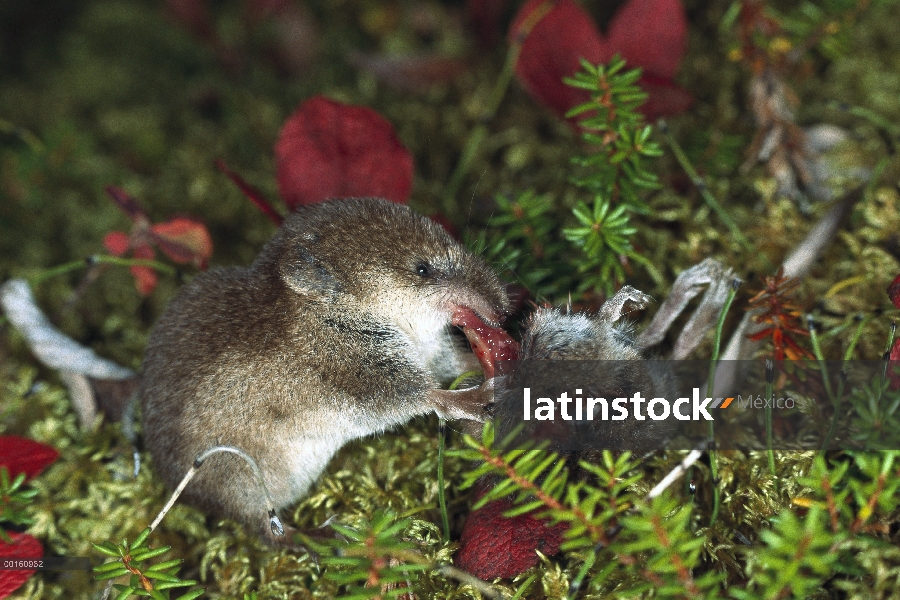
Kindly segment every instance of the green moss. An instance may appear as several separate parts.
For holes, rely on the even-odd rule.
[[[299,102],[316,92],[374,107],[389,119],[415,158],[416,178],[411,204],[426,215],[447,206],[443,192],[469,135],[487,105],[504,58],[503,48],[479,54],[459,78],[422,95],[393,90],[346,64],[346,49],[465,52],[466,45],[452,25],[431,41],[416,34],[409,21],[385,19],[410,3],[385,4],[360,0],[322,1],[311,7],[320,35],[319,56],[307,72],[285,76],[267,61],[262,42],[246,39],[240,2],[212,3],[216,26],[237,49],[243,66],[226,68],[213,51],[170,21],[156,2],[88,0],[60,13],[60,23],[29,26],[36,36],[15,60],[0,57],[0,118],[38,138],[0,128],[0,278],[26,275],[100,251],[105,233],[130,228],[128,220],[102,193],[107,184],[124,187],[144,204],[156,222],[181,213],[201,218],[213,232],[215,265],[249,264],[274,228],[212,165],[220,157],[273,200],[277,197],[272,148],[282,122]],[[639,269],[629,283],[661,299],[678,272],[712,255],[748,276],[766,274],[766,262],[777,263],[827,208],[818,204],[807,217],[791,201],[777,197],[761,169],[739,170],[754,130],[745,106],[747,74],[726,56],[735,34],[718,26],[730,2],[691,3],[690,53],[682,68],[681,83],[698,97],[693,111],[669,123],[698,170],[758,251],[750,254],[731,239],[668,155],[658,162],[662,190],[647,197],[651,212],[637,220],[635,244],[663,276],[658,282]],[[118,426],[100,422],[85,432],[78,429],[66,392],[53,373],[39,369],[10,326],[0,324],[0,433],[19,433],[48,443],[61,450],[60,460],[32,483],[39,491],[31,530],[53,555],[92,556],[90,543],[136,535],[150,522],[168,497],[147,455],[138,479],[131,478],[131,451]],[[456,546],[440,542],[436,476],[436,419],[424,419],[380,437],[359,441],[342,450],[314,490],[293,512],[298,527],[315,527],[332,516],[353,525],[385,506],[416,520],[408,535],[427,556],[448,560]],[[475,234],[494,210],[494,195],[551,194],[563,208],[587,200],[570,183],[570,157],[582,152],[577,136],[513,83],[457,196],[452,221]],[[884,2],[863,13],[850,32],[852,50],[833,62],[814,56],[812,72],[795,80],[802,124],[827,120],[847,128],[857,138],[838,160],[871,166],[886,152],[883,141],[872,125],[829,107],[831,101],[868,107],[894,123],[900,116],[900,39],[894,34],[897,6]],[[168,545],[186,561],[180,575],[201,580],[211,598],[237,598],[255,590],[260,598],[329,598],[338,591],[304,556],[269,550],[233,522],[218,522],[189,507],[177,505],[153,536],[153,545]],[[818,310],[825,330],[891,307],[883,290],[900,271],[900,169],[896,160],[800,289],[800,304]],[[813,465],[808,453],[777,453],[777,479],[770,477],[764,454],[719,453],[723,508],[714,530],[704,529],[712,497],[707,467],[698,463],[689,477],[698,482],[694,528],[705,537],[704,568],[724,571],[730,585],[741,585],[743,559],[734,531],[755,539],[777,513],[809,490],[798,481]],[[180,284],[165,277],[150,298],[140,298],[126,269],[110,269],[70,304],[83,272],[45,282],[36,291],[41,304],[64,331],[117,362],[138,368],[150,328]],[[511,592],[533,575],[526,597],[558,596],[575,575],[577,563],[562,556],[499,586]],[[42,572],[12,597],[84,598],[98,587],[84,574]],[[888,593],[899,558],[896,548],[865,548],[858,557],[868,576],[851,593]],[[458,533],[472,498],[458,488],[468,464],[450,459],[447,470],[452,527]],[[472,598],[474,590],[429,572],[418,583],[421,598]],[[856,356],[879,357],[893,310],[867,322]],[[39,18],[21,5],[0,8],[0,38],[17,39],[10,29]],[[673,453],[651,458],[642,466],[646,482],[657,479],[681,459]],[[824,339],[826,356],[842,356],[850,336],[838,335]],[[446,22],[459,6],[433,2],[424,5]],[[750,280],[737,306],[760,283]],[[729,327],[742,316],[733,309]]]

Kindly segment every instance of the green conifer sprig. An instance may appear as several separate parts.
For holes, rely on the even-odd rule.
[[[885,377],[876,377],[858,388],[851,393],[849,400],[854,413],[852,418],[853,440],[862,443],[866,449],[891,449],[900,447],[900,399],[900,390],[890,390],[890,380]]]
[[[11,481],[8,469],[4,465],[0,470],[0,523],[8,523],[14,525],[28,525],[32,523],[32,519],[28,515],[27,506],[38,493],[36,489],[22,487],[26,477],[25,472],[21,473]],[[12,543],[11,539],[1,526],[0,529],[0,540]]]
[[[497,197],[497,213],[487,222],[489,235],[469,242],[471,246],[540,298],[559,299],[572,292],[600,291],[608,295],[626,278],[626,266],[631,260],[652,269],[646,258],[636,251],[630,240],[638,230],[632,225],[632,215],[649,212],[641,197],[645,191],[660,188],[658,178],[647,166],[648,161],[663,154],[659,144],[652,139],[653,130],[637,110],[648,96],[636,85],[641,70],[626,70],[625,61],[616,55],[608,65],[594,65],[582,60],[583,69],[565,83],[589,92],[590,100],[570,110],[567,117],[576,117],[587,152],[571,159],[578,172],[571,181],[590,198],[565,207],[554,197],[529,190],[513,198]]]
[[[153,529],[146,527],[132,543],[125,539],[119,544],[114,544],[109,541],[91,545],[99,552],[115,559],[93,569],[96,580],[107,580],[130,575],[128,584],[115,584],[111,587],[119,593],[112,597],[116,600],[124,600],[132,596],[149,597],[155,600],[169,600],[171,589],[196,585],[196,580],[182,580],[176,574],[183,560],[174,559],[154,564],[143,564],[150,560],[168,552],[171,548],[167,546],[152,548],[146,543]],[[192,600],[198,597],[206,590],[199,588],[178,596],[177,600]]]
[[[645,159],[662,156],[661,147],[651,138],[652,127],[644,123],[644,116],[636,110],[648,96],[636,83],[642,72],[638,69],[625,71],[625,61],[617,55],[606,65],[594,65],[582,59],[582,70],[572,77],[564,80],[568,85],[586,90],[590,93],[589,101],[573,108],[567,113],[566,117],[578,117],[583,139],[592,150],[584,156],[573,158],[572,162],[587,169],[586,175],[575,179],[576,184],[612,203],[626,205],[639,212],[646,212],[647,208],[639,196],[641,189],[659,189],[658,177],[644,166]]]
[[[482,462],[466,474],[463,487],[471,486],[486,475],[500,476],[495,485],[482,496],[475,508],[507,496],[515,497],[515,507],[505,514],[511,517],[531,511],[556,523],[564,522],[569,525],[561,548],[572,560],[583,560],[582,569],[593,589],[598,589],[613,576],[618,593],[638,594],[654,589],[659,597],[717,597],[723,575],[712,569],[696,577],[693,571],[700,563],[705,538],[692,531],[692,506],[684,506],[679,499],[663,495],[648,503],[642,502],[633,491],[644,475],[635,470],[637,464],[627,452],[615,457],[610,451],[603,452],[601,465],[582,461],[579,466],[589,477],[570,478],[559,455],[541,448],[502,450],[507,440],[495,447],[493,429],[487,425],[481,441],[466,436],[466,448],[452,452],[465,460]]]
[[[859,576],[874,573],[867,550],[891,547],[883,538],[888,531],[881,521],[895,512],[899,504],[900,472],[896,465],[900,451],[850,453],[850,459],[836,460],[830,469],[821,455],[817,456],[808,476],[800,478],[811,490],[810,498],[796,498],[793,502],[807,512],[801,516],[795,507],[785,507],[773,519],[772,529],[760,531],[760,543],[748,553],[747,573],[750,579],[745,590],[732,590],[735,598],[758,598],[803,597],[812,593],[828,580],[836,577],[860,584]],[[878,556],[879,568],[891,573],[895,581],[900,577],[900,564],[888,552]]]
[[[693,570],[700,564],[700,556],[706,541],[704,537],[696,534],[691,528],[692,508],[681,500],[668,494],[655,497],[649,505],[643,503],[636,512],[622,517],[621,551],[630,558],[620,558],[626,565],[631,563],[630,557],[638,556],[646,560],[638,563],[644,582],[631,589],[630,593],[654,592],[661,597],[719,598],[723,575],[711,569],[696,575]]]
[[[613,209],[609,200],[597,195],[591,209],[582,201],[572,210],[580,226],[563,230],[564,237],[584,250],[585,257],[578,265],[578,271],[583,275],[577,288],[578,292],[597,288],[605,290],[607,294],[611,293],[611,282],[625,280],[625,271],[622,258],[627,257],[643,263],[646,259],[633,250],[629,238],[638,230],[629,224],[629,207],[623,204]]]
[[[405,583],[412,579],[414,572],[427,570],[431,567],[429,561],[415,550],[415,545],[402,539],[401,535],[411,524],[411,518],[399,519],[392,511],[380,511],[369,521],[356,528],[333,522],[332,527],[348,540],[329,540],[321,560],[327,569],[325,577],[346,588],[341,598],[345,600],[375,598],[391,598],[412,592]]]

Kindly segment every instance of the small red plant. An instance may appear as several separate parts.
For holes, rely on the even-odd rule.
[[[808,336],[809,332],[799,323],[801,308],[794,303],[792,296],[800,283],[798,279],[785,277],[782,268],[773,276],[767,276],[762,279],[766,287],[749,300],[749,310],[763,308],[763,312],[753,317],[753,322],[767,325],[761,330],[747,337],[753,341],[759,341],[771,336],[775,360],[781,361],[786,358],[790,360],[810,359],[814,356],[795,341],[792,335]]]
[[[121,188],[110,186],[105,189],[115,203],[123,210],[133,223],[131,233],[115,231],[106,235],[103,241],[104,246],[113,256],[122,257],[129,253],[135,258],[149,260],[155,259],[155,246],[173,261],[183,264],[193,264],[201,269],[205,268],[212,253],[212,240],[204,224],[187,218],[177,217],[163,223],[151,224],[149,216],[141,205],[131,196]],[[158,280],[156,272],[150,266],[131,266],[130,270],[136,281],[138,291],[144,295],[151,293]]]
[[[680,0],[630,0],[621,7],[611,22],[607,36],[602,35],[589,15],[572,0],[529,0],[522,7],[510,27],[509,43],[521,45],[515,67],[516,75],[534,98],[561,116],[588,100],[587,92],[564,84],[563,79],[572,76],[581,69],[580,60],[585,59],[595,64],[608,62],[615,54],[620,54],[631,68],[639,67],[644,69],[640,84],[649,94],[648,100],[640,109],[648,119],[685,112],[693,100],[689,94],[674,84],[673,79],[685,52],[687,40],[687,21]]]
[[[26,481],[32,478],[57,459],[59,455],[58,451],[51,447],[29,439],[17,436],[0,436],[0,469],[5,469],[12,483],[21,474],[25,474]],[[34,559],[43,556],[43,547],[37,539],[26,533],[0,531],[0,559]],[[8,597],[35,573],[35,569],[20,569],[12,570],[2,569],[0,573],[0,599]],[[15,500],[15,493],[11,499],[4,491],[0,498],[0,521],[8,520],[8,505]],[[12,518],[13,523],[28,523]],[[4,488],[8,487],[4,481]]]
[[[283,127],[275,149],[279,190],[284,201],[291,209],[331,198],[358,197],[380,197],[399,203],[406,203],[411,192],[413,177],[413,159],[397,137],[391,124],[375,111],[366,107],[347,105],[322,96],[315,96],[305,102],[292,114]]]

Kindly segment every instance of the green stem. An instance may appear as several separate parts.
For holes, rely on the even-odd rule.
[[[40,284],[46,280],[66,273],[97,264],[109,264],[119,266],[141,266],[148,267],[167,275],[172,276],[177,275],[177,270],[170,266],[154,260],[142,259],[130,259],[101,254],[97,254],[84,259],[67,263],[44,270],[29,280],[33,286]]]
[[[736,296],[741,280],[736,278],[732,283],[732,287],[720,312],[716,329],[713,351],[710,364],[710,370],[707,385],[708,394],[714,394],[714,389],[716,365],[720,352],[723,330],[727,313]],[[710,528],[714,525],[718,515],[720,503],[720,498],[718,484],[717,455],[714,444],[714,427],[712,421],[708,421],[707,426],[710,445],[710,470],[712,479],[713,501],[713,509],[710,521]]]
[[[840,410],[846,378],[846,371],[842,371],[841,376],[836,397],[833,401],[833,414],[829,429],[823,442],[820,453],[824,453],[828,448],[833,438],[837,428],[837,424],[840,414]],[[859,324],[849,346],[844,355],[843,360],[845,363],[849,361],[865,326],[869,322],[869,317],[863,317],[859,319]]]
[[[488,101],[488,105],[480,116],[479,122],[469,134],[459,160],[445,187],[444,210],[447,215],[458,214],[457,195],[464,179],[468,173],[488,133],[487,123],[494,117],[509,87],[514,73],[514,69],[519,53],[520,44],[511,44],[503,68],[496,81]]]
[[[438,499],[442,522],[443,532],[443,542],[446,544],[450,539],[450,531],[448,511],[446,500],[444,470],[444,463],[446,440],[446,422],[442,417],[439,421],[438,471],[437,475],[438,483]]]
[[[33,152],[43,152],[44,146],[40,139],[35,134],[4,119],[0,119],[0,132],[15,136],[22,140]]]
[[[776,474],[773,445],[772,408],[772,403],[774,402],[773,393],[774,371],[774,365],[772,359],[766,359],[765,363],[766,375],[766,396],[767,400],[765,408],[765,415],[768,463],[771,475],[775,478]]]
[[[883,356],[883,360],[882,383],[887,376],[888,364],[889,366],[890,353],[893,346],[897,328],[897,323],[895,319],[891,324],[890,332],[888,342]],[[884,391],[887,388],[882,384],[877,404],[879,405]]]
[[[660,120],[659,127],[676,159],[695,185],[706,203],[719,217],[729,230],[732,236],[749,252],[756,253],[755,248],[744,235],[729,214],[716,199],[709,190],[705,182],[696,171],[685,153],[675,139],[665,122]]]
[[[861,336],[863,330],[871,318],[870,316],[858,315],[859,324],[850,344],[847,349],[843,358],[845,362],[850,359]]]
[[[450,541],[450,530],[445,489],[444,462],[446,450],[446,422],[442,417],[439,422],[438,469],[437,477],[438,479],[438,499],[441,515],[443,531],[443,540],[445,544]],[[455,390],[467,379],[480,374],[480,371],[467,371],[456,378],[449,387],[450,390]]]
[[[833,405],[835,404],[835,397],[833,393],[828,375],[827,367],[819,342],[818,337],[812,315],[807,315],[807,328],[809,333],[813,351],[819,365],[826,392]]]
[[[591,551],[584,562],[570,585],[566,599],[574,599],[578,593],[588,572],[594,564],[597,555],[597,551]]]

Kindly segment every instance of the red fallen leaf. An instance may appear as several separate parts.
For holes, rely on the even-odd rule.
[[[694,101],[693,96],[682,88],[674,84],[671,80],[660,77],[645,71],[639,81],[639,85],[648,93],[648,99],[637,109],[650,121],[654,121],[658,118],[683,113],[691,107]]]
[[[15,478],[20,473],[26,473],[26,479],[30,479],[40,473],[46,467],[57,459],[59,454],[55,448],[27,438],[13,435],[0,436],[0,467],[6,466],[11,478]]]
[[[161,251],[174,261],[180,263],[193,263],[201,269],[205,268],[208,260],[212,253],[212,241],[204,224],[185,218],[175,218],[168,221],[154,225],[150,227],[151,235]]]
[[[888,365],[889,369],[890,387],[891,390],[895,390],[900,389],[900,337],[894,343],[889,355],[889,361]]]
[[[631,67],[640,66],[645,72],[661,78],[670,79],[674,77],[686,51],[687,43],[687,20],[680,0],[631,0],[623,5],[615,15],[610,24],[606,43],[607,55],[603,60],[609,60],[615,53],[619,53]]]
[[[230,169],[222,159],[216,159],[215,166],[230,179],[251,202],[277,226],[281,225],[283,221],[283,217],[277,212],[262,192],[248,183],[238,174]]]
[[[40,542],[32,536],[26,533],[6,532],[13,541],[11,545],[0,537],[0,559],[33,558],[43,557],[43,548]],[[24,569],[10,570],[2,569],[0,573],[0,599],[5,598],[17,589],[36,572],[36,569]]]
[[[535,550],[551,556],[557,553],[568,525],[564,523],[553,525],[528,513],[511,518],[504,517],[503,513],[514,507],[510,499],[502,499],[490,503],[470,514],[464,526],[460,541],[461,545],[456,555],[456,562],[461,568],[482,579],[507,578],[512,577],[538,564],[539,558]]]
[[[133,223],[130,235],[117,231],[111,232],[104,237],[103,245],[113,256],[124,256],[130,252],[135,258],[150,260],[155,258],[154,245],[172,260],[179,263],[193,263],[201,269],[205,268],[212,253],[212,241],[207,229],[202,223],[185,218],[177,217],[159,224],[151,224],[149,216],[140,204],[123,189],[109,185],[105,190],[115,203],[126,213]],[[129,269],[135,278],[138,291],[144,296],[152,292],[158,280],[157,273],[149,266],[133,266]]]
[[[570,108],[587,101],[587,92],[564,84],[562,78],[571,76],[580,70],[580,59],[583,58],[595,64],[605,60],[605,53],[599,32],[590,16],[579,6],[571,0],[562,0],[555,4],[550,0],[529,0],[522,7],[510,27],[509,40],[511,44],[521,43],[514,72],[531,95],[540,102],[563,117]]]
[[[275,148],[279,189],[284,200],[291,208],[332,198],[377,196],[399,203],[407,202],[412,189],[413,169],[412,157],[396,136],[390,123],[373,110],[365,107],[347,105],[321,96],[315,96],[302,104],[285,123]]]
[[[887,288],[887,291],[889,298],[896,308],[900,309],[900,275],[898,275]]]
[[[519,353],[519,343],[507,334],[503,329],[485,324],[472,309],[458,309],[451,320],[454,325],[462,327],[464,332],[472,347],[473,352],[481,364],[486,380],[496,375],[496,361],[510,361],[518,359]]]
[[[532,96],[562,117],[571,108],[587,101],[588,92],[565,85],[562,80],[579,72],[582,58],[594,63],[608,62],[616,53],[621,54],[631,68],[640,67],[645,70],[639,83],[649,94],[648,101],[638,109],[649,118],[680,113],[687,109],[693,100],[689,94],[674,84],[672,79],[685,52],[687,27],[684,10],[679,0],[631,0],[622,6],[612,21],[608,37],[603,37],[588,14],[571,0],[530,0],[523,5],[510,27],[509,42],[521,44],[515,70],[517,76]]]

